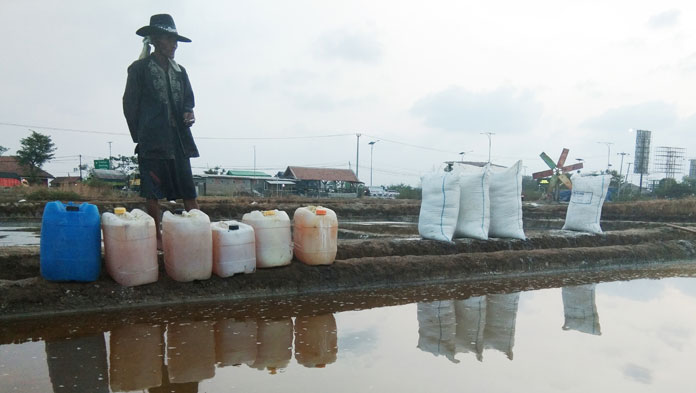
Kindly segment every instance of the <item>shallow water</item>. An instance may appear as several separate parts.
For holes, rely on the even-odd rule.
[[[2,337],[2,342],[16,342],[0,346],[0,392],[101,392],[116,391],[185,392],[272,391],[295,392],[427,392],[457,392],[469,390],[491,392],[529,391],[540,392],[619,392],[692,391],[694,382],[692,354],[696,351],[696,278],[674,278],[608,282],[509,293],[499,288],[476,288],[477,296],[455,287],[443,289],[452,296],[442,298],[443,287],[422,288],[410,291],[385,293],[380,307],[379,295],[342,295],[331,298],[234,303],[174,310],[152,310],[109,318],[63,319],[49,320],[33,327],[31,332]]]
[[[5,246],[40,245],[40,222],[0,222],[0,247]]]

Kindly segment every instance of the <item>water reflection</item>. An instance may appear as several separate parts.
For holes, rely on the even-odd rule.
[[[556,391],[575,378],[573,369],[583,368],[598,381],[610,381],[604,391],[642,391],[630,383],[671,391],[690,374],[688,358],[696,345],[696,300],[680,289],[695,280],[671,278],[663,281],[624,282],[624,292],[641,291],[650,282],[664,289],[648,303],[614,293],[616,284],[583,284],[525,292],[469,291],[451,288],[445,296],[424,291],[411,298],[405,295],[375,298],[354,296],[331,301],[315,296],[305,302],[280,301],[238,305],[224,304],[128,314],[104,324],[93,318],[90,322],[46,323],[43,330],[30,331],[23,341],[0,327],[0,391],[108,392],[134,391],[163,392],[274,391],[289,386],[305,391],[325,390],[326,381],[338,381],[331,387],[338,392],[358,391],[426,391],[424,374],[445,382],[443,392],[466,383],[482,391],[510,391],[519,381],[541,369],[549,371],[533,381],[547,387],[521,386],[524,390]],[[600,307],[606,332],[600,337],[599,311]],[[582,381],[583,391],[593,387]],[[485,389],[494,380],[496,389]],[[563,315],[563,329],[558,329]]]
[[[103,334],[87,336],[77,337],[70,337],[63,340],[50,340],[45,343],[45,349],[49,375],[54,392],[109,392],[108,371],[106,356],[106,347]]]
[[[425,352],[431,353],[437,356],[444,356],[454,363],[460,362],[454,356],[459,353],[474,353],[477,360],[482,361],[484,349],[492,349],[504,353],[508,359],[513,360],[516,321],[519,303],[520,292],[508,294],[493,294],[460,300],[444,300],[417,304],[417,317],[419,328],[418,348]],[[595,298],[595,284],[561,288],[565,317],[564,330],[573,330],[595,335],[601,334]]]
[[[595,290],[596,284],[590,284],[581,286],[567,287],[562,288],[562,293],[565,321],[562,328],[565,330],[575,330],[584,333],[595,335],[601,335],[599,320],[595,298]]]
[[[160,325],[138,324],[114,328],[110,334],[109,346],[110,350],[109,359],[110,367],[109,371],[111,389],[115,392],[141,390],[161,386],[162,382],[164,359],[164,328]]]

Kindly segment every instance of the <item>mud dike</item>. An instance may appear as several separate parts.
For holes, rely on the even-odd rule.
[[[688,269],[696,256],[696,234],[683,222],[676,227],[660,223],[618,221],[603,223],[606,228],[621,228],[607,231],[600,236],[557,230],[563,221],[538,219],[524,222],[542,229],[526,229],[528,240],[491,239],[486,241],[462,239],[449,243],[418,239],[415,222],[379,222],[349,221],[342,223],[337,260],[331,266],[310,266],[294,261],[288,266],[258,270],[253,274],[184,283],[172,281],[161,268],[159,282],[137,287],[121,287],[103,272],[98,281],[90,283],[52,283],[40,278],[38,247],[5,247],[0,250],[0,320],[8,320],[28,317],[130,309],[154,306],[237,300],[285,298],[300,295],[354,293],[359,291],[401,289],[434,284],[446,288],[457,284],[497,280],[527,282],[555,276],[573,277],[576,281],[599,272],[654,270],[679,267]]]

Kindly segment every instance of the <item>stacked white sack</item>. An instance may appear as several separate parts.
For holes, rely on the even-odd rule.
[[[421,179],[422,191],[422,199],[418,225],[419,234],[424,238],[451,242],[456,225],[459,211],[459,198],[460,194],[459,179],[459,175],[451,172],[434,172],[424,175]]]
[[[602,230],[600,224],[601,213],[611,179],[611,175],[603,175],[599,176],[576,176],[572,178],[573,185],[570,202],[568,206],[565,223],[563,227],[564,230],[569,230],[601,234]]]
[[[457,165],[455,172],[459,174],[460,193],[459,212],[454,235],[456,238],[463,237],[487,240],[490,223],[490,205],[489,190],[490,174],[489,165],[482,167],[471,167],[464,169]]]
[[[490,227],[488,233],[489,237],[526,239],[523,229],[522,206],[521,194],[522,188],[522,177],[521,170],[523,161],[519,161],[509,168],[503,169],[491,168],[490,185],[489,189],[490,203]]]

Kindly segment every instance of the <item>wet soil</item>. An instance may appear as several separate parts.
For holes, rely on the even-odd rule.
[[[361,200],[357,201],[311,200],[265,200],[261,202],[249,200],[201,200],[201,208],[214,219],[239,219],[244,212],[277,208],[292,214],[297,207],[309,204],[320,204],[336,210],[341,231],[336,263],[329,266],[308,266],[296,261],[285,267],[259,270],[253,274],[184,283],[176,282],[167,277],[161,263],[159,282],[138,287],[121,287],[103,271],[98,281],[90,283],[54,283],[41,279],[39,269],[39,250],[37,246],[0,248],[0,320],[7,321],[40,316],[74,315],[78,313],[136,309],[155,306],[256,299],[277,299],[303,295],[352,293],[368,290],[393,290],[422,285],[447,283],[450,288],[456,283],[490,280],[528,280],[551,275],[569,275],[589,276],[602,271],[652,269],[683,261],[680,265],[691,267],[691,261],[696,261],[696,233],[648,220],[633,221],[622,216],[601,222],[605,228],[616,228],[598,236],[558,230],[566,213],[550,205],[542,215],[538,206],[527,206],[525,212],[531,209],[530,217],[525,216],[526,240],[494,239],[483,241],[462,238],[450,243],[418,239],[417,231],[418,201]],[[106,211],[118,206],[143,208],[141,202],[107,202],[99,202],[100,210]],[[34,209],[22,209],[20,214],[36,214],[44,204],[35,204]],[[672,216],[672,221],[689,228],[689,222]],[[0,205],[0,218],[14,211]],[[167,209],[179,206],[166,203],[161,206]]]

